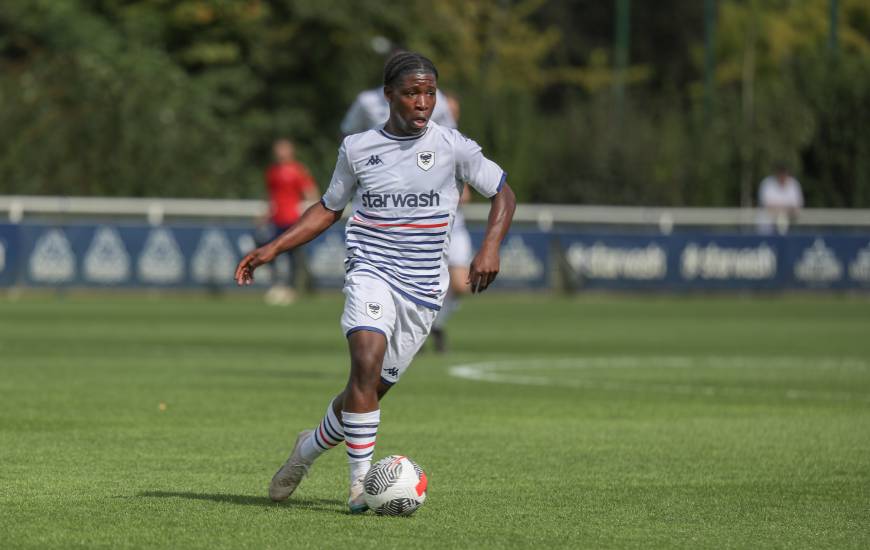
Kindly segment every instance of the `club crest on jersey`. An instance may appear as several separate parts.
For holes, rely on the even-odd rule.
[[[374,319],[379,319],[382,317],[383,309],[381,304],[373,302],[366,302],[366,311],[369,316]]]
[[[417,164],[422,170],[427,171],[434,165],[435,157],[435,153],[431,151],[417,152]]]

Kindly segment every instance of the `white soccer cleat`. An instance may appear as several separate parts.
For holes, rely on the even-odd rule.
[[[301,458],[301,450],[303,442],[313,434],[313,430],[303,430],[298,436],[291,454],[283,466],[276,472],[271,481],[269,488],[269,495],[272,501],[279,502],[285,500],[294,492],[302,480],[307,474],[312,462],[307,462]]]
[[[369,509],[364,497],[364,477],[359,477],[351,484],[348,501],[348,506],[351,514],[357,514],[365,512]]]

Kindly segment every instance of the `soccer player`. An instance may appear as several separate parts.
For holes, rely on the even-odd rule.
[[[483,244],[471,264],[468,279],[472,292],[482,292],[494,281],[499,270],[499,247],[509,228],[515,208],[515,197],[500,166],[484,157],[478,145],[455,130],[445,128],[430,120],[436,100],[438,70],[430,60],[418,53],[401,52],[387,60],[384,70],[384,91],[389,103],[389,118],[383,127],[348,136],[341,144],[331,182],[320,202],[309,208],[295,225],[271,242],[243,257],[234,274],[238,285],[252,284],[254,269],[311,240],[339,220],[348,202],[353,210],[345,230],[347,246],[344,311],[340,322],[349,344],[350,374],[345,388],[331,400],[321,421],[314,429],[301,431],[289,458],[272,479],[268,493],[274,502],[284,500],[293,493],[317,457],[344,440],[348,459],[350,487],[348,505],[352,514],[367,510],[363,495],[363,480],[371,464],[380,418],[380,400],[398,381],[425,340],[447,290],[448,276],[445,257],[451,229],[464,181],[492,201]]]
[[[265,174],[266,187],[269,195],[269,221],[272,227],[271,237],[278,236],[299,220],[301,201],[315,202],[319,197],[316,184],[304,165],[295,159],[295,147],[289,139],[278,139],[273,145],[274,162],[267,170]],[[285,265],[286,269],[284,285],[280,283],[281,275],[276,273],[274,284],[265,295],[267,303],[275,305],[288,305],[294,301],[293,278],[294,265],[302,260],[301,254],[296,260],[287,254]]]
[[[446,325],[449,318],[459,305],[459,298],[469,292],[467,282],[472,254],[471,238],[465,223],[465,219],[460,208],[456,212],[451,228],[447,258],[449,277],[449,288],[431,330],[431,335],[436,353],[446,352]],[[361,91],[341,122],[341,130],[344,135],[359,133],[372,128],[382,127],[389,117],[390,109],[382,87]],[[433,109],[431,120],[444,127],[457,129],[460,114],[460,103],[455,95],[436,90],[436,105]],[[472,198],[466,185],[460,196],[460,207]]]

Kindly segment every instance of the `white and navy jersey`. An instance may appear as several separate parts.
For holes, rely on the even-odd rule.
[[[347,249],[346,272],[367,272],[385,280],[399,293],[416,303],[439,310],[449,282],[446,258],[449,237],[464,183],[468,183],[485,197],[493,197],[500,189],[507,176],[499,166],[483,156],[480,146],[456,130],[443,127],[431,121],[420,136],[402,137],[389,135],[382,127],[346,137],[340,146],[335,170],[330,184],[321,201],[330,210],[341,211],[352,201],[352,213],[345,230]]]
[[[341,130],[343,134],[348,135],[365,131],[385,124],[389,117],[389,105],[383,93],[383,87],[362,91],[350,107],[341,124]],[[436,89],[436,102],[431,119],[441,126],[456,128],[457,124],[449,108],[447,100],[441,91]]]

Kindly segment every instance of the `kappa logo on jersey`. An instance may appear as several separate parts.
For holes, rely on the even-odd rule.
[[[375,166],[381,164],[383,164],[383,162],[379,157],[379,155],[371,155],[365,165],[368,166]]]
[[[389,208],[393,207],[397,208],[408,207],[435,207],[440,206],[440,194],[433,190],[427,193],[421,193],[417,194],[413,193],[406,194],[398,193],[372,193],[368,190],[361,196],[362,206],[368,208]]]
[[[417,165],[426,172],[434,165],[435,157],[435,152],[430,151],[417,152]]]
[[[369,316],[376,320],[381,318],[383,313],[383,309],[381,304],[373,302],[366,302],[366,311]]]
[[[397,368],[388,368],[383,370],[385,371],[384,372],[393,377],[398,377],[399,375],[399,369]]]

